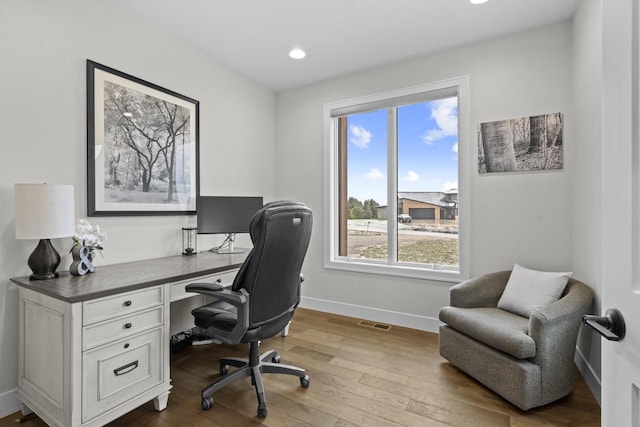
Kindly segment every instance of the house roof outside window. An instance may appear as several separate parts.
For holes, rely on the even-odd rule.
[[[449,208],[457,206],[457,189],[452,189],[446,192],[399,192],[398,197],[400,200],[407,199],[436,206]]]

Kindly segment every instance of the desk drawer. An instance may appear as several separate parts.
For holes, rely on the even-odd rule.
[[[163,322],[163,306],[148,310],[134,313],[103,322],[95,323],[91,325],[83,327],[83,350],[84,350],[122,338],[133,335],[139,332],[156,327],[162,326]]]
[[[163,286],[154,286],[156,287],[146,288],[99,299],[87,301],[83,303],[83,325],[87,325],[101,321],[111,319],[123,315],[148,308],[154,307],[163,304]]]
[[[83,353],[83,364],[82,421],[86,422],[106,411],[111,409],[122,403],[131,399],[162,382],[162,352],[160,347],[162,340],[162,329],[158,328],[107,346],[100,347]]]
[[[173,283],[171,285],[171,302],[195,296],[197,295],[196,293],[186,292],[185,288],[188,284],[195,283],[219,283],[226,287],[230,287],[233,283],[233,281],[239,269],[229,271],[202,277],[198,277],[191,279]]]

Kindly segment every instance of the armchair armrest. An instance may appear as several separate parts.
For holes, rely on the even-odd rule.
[[[578,329],[582,323],[582,319],[593,299],[593,291],[586,285],[574,279],[570,279],[563,297],[555,302],[532,313],[529,320],[529,334],[536,342],[537,349],[542,349],[553,340],[557,343],[553,347],[557,349],[558,343],[565,343],[569,349],[571,360],[573,356]],[[552,358],[557,358],[559,354],[553,354]]]
[[[557,301],[532,313],[529,320],[529,334],[534,340],[536,344],[536,354],[533,360],[540,368],[543,375],[543,389],[551,390],[561,388],[570,389],[572,382],[572,366],[575,353],[577,338],[583,315],[587,312],[593,298],[593,291],[585,283],[570,279],[563,297]]]
[[[249,306],[248,293],[244,288],[237,291],[230,290],[219,284],[203,283],[192,283],[185,287],[186,291],[207,295],[228,303],[237,308],[237,319],[236,324],[230,332],[215,328],[217,337],[230,344],[238,344],[248,329],[249,323]]]
[[[484,275],[467,280],[455,285],[450,288],[450,305],[456,307],[465,308],[496,307],[510,276],[511,271],[503,271]]]

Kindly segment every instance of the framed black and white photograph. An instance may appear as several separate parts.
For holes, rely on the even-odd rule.
[[[87,160],[88,216],[164,215],[195,214],[198,188],[199,122],[199,102],[188,97],[87,59]]]
[[[510,172],[563,169],[563,121],[562,112],[549,114],[483,123],[478,125],[478,173]]]

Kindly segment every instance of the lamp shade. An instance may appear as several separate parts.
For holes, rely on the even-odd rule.
[[[73,185],[43,184],[15,184],[15,230],[17,239],[46,239],[72,236],[75,232],[75,217],[74,194]]]

